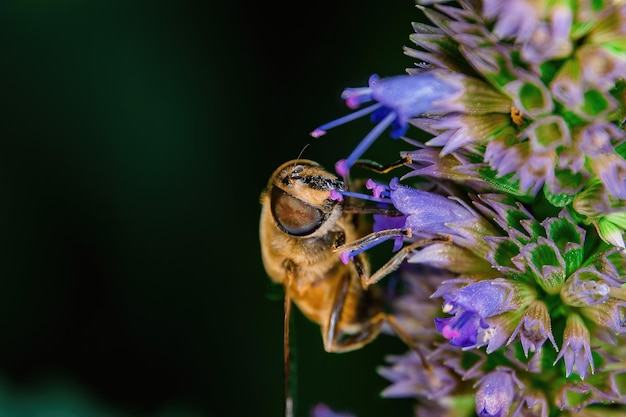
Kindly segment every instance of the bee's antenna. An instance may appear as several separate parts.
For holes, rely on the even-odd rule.
[[[305,149],[311,144],[309,143],[307,143],[302,149],[299,154],[297,158],[295,159],[298,160],[299,160],[302,155],[303,154]]]
[[[298,156],[294,161],[294,167],[296,166],[297,162],[301,157],[304,152],[304,151],[310,144],[311,143],[307,143],[302,149],[298,155]]]

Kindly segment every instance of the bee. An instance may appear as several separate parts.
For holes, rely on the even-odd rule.
[[[394,208],[353,206],[330,196],[346,190],[346,183],[314,161],[303,159],[297,159],[282,164],[272,175],[260,198],[262,209],[259,229],[263,264],[269,277],[285,288],[284,329],[285,416],[293,416],[293,405],[289,384],[289,323],[292,301],[305,316],[321,327],[324,350],[328,352],[346,352],[361,348],[379,335],[384,324],[388,323],[395,333],[422,358],[422,363],[427,363],[420,350],[392,316],[384,311],[384,298],[381,288],[372,285],[397,268],[404,259],[418,248],[436,240],[422,239],[403,247],[371,276],[369,262],[364,252],[357,253],[350,263],[343,263],[340,254],[342,248],[356,249],[387,233],[397,236],[411,237],[411,229],[394,229],[365,235],[356,222],[359,213],[401,215]],[[361,165],[382,174],[411,161],[409,156],[385,167],[370,161],[358,161]]]
[[[345,243],[357,240],[359,236],[352,214],[344,213],[342,203],[330,197],[331,190],[343,191],[345,186],[343,180],[328,172],[317,163],[309,160],[295,160],[284,163],[274,172],[261,196],[260,238],[263,264],[268,275],[274,282],[284,285],[286,299],[292,300],[303,314],[321,327],[324,349],[329,352],[344,352],[357,349],[374,339],[380,331],[384,320],[382,295],[376,286],[364,291],[360,283],[362,276],[369,276],[370,266],[364,254],[355,255],[354,261],[347,264],[343,263],[336,249]]]
[[[291,415],[288,381],[289,369],[289,320],[292,301],[307,318],[321,326],[324,349],[328,352],[346,352],[361,348],[379,335],[385,322],[389,323],[399,336],[408,343],[410,338],[403,333],[391,316],[385,314],[383,293],[379,287],[365,285],[376,281],[393,270],[410,251],[418,247],[422,242],[414,243],[396,254],[387,264],[377,271],[375,281],[370,275],[370,264],[364,253],[358,253],[351,262],[343,263],[338,249],[370,239],[373,234],[363,237],[355,221],[359,212],[377,212],[346,207],[346,203],[330,197],[332,192],[341,192],[347,188],[344,181],[326,170],[319,164],[310,160],[298,159],[284,163],[274,172],[261,196],[260,239],[263,264],[268,275],[275,282],[283,285],[285,292],[284,323],[285,389],[287,404],[286,415]],[[379,212],[389,213],[389,209],[379,208]]]

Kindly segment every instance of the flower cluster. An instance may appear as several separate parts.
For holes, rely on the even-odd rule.
[[[404,175],[368,180],[365,190],[348,190],[333,198],[349,197],[387,209],[374,216],[373,233],[361,242],[348,242],[340,248],[345,262],[387,240],[394,240],[392,262],[368,286],[391,272],[401,279],[403,289],[392,297],[393,315],[415,342],[404,355],[391,355],[378,372],[392,383],[382,394],[387,397],[415,397],[417,416],[466,415],[491,416],[622,415],[626,410],[626,243],[626,3],[622,1],[558,0],[460,0],[453,4],[429,0],[417,5],[431,23],[414,23],[413,46],[404,51],[418,62],[406,74],[385,78],[371,76],[367,87],[346,89],[341,96],[355,112],[315,129],[311,134],[317,138],[334,127],[369,114],[376,124],[348,157],[337,162],[336,173],[348,178],[373,142],[390,127],[390,136],[406,142]],[[413,127],[430,135],[425,141],[409,137]]]

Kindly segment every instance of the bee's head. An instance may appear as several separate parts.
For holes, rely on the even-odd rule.
[[[341,191],[345,188],[343,181],[327,171],[317,163],[309,160],[294,160],[284,164],[276,170],[268,187],[270,200],[271,213],[278,227],[292,236],[309,236],[318,230],[331,216],[335,212],[339,211],[337,200],[331,198],[331,190]]]

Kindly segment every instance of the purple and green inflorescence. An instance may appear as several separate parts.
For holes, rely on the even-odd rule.
[[[354,176],[357,160],[377,158],[367,151],[373,142],[388,134],[406,143],[404,172],[368,180],[366,190],[349,192],[344,197],[366,200],[396,215],[374,215],[374,232],[410,229],[410,233],[382,235],[364,247],[345,249],[341,258],[348,263],[356,254],[391,237],[395,253],[423,238],[435,240],[410,252],[395,272],[403,286],[392,300],[392,311],[401,327],[411,335],[416,344],[403,355],[388,356],[377,372],[391,382],[382,396],[416,398],[415,416],[614,416],[626,414],[626,258],[624,238],[626,224],[626,2],[619,0],[471,0],[445,3],[431,0],[417,3],[429,23],[414,23],[413,46],[404,51],[417,62],[406,74],[384,78],[372,74],[367,87],[345,89],[342,96],[355,112],[315,129],[311,134],[317,138],[336,126],[369,114],[375,125],[350,155],[336,163],[336,172],[343,176]],[[410,132],[415,127],[429,135],[421,140]]]

